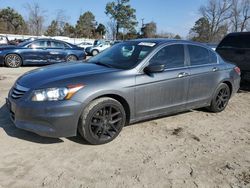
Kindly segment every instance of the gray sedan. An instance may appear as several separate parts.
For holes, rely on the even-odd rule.
[[[103,144],[111,141],[117,136],[125,125],[143,120],[162,116],[191,109],[206,107],[212,112],[220,112],[225,109],[231,96],[239,90],[240,76],[240,69],[234,65],[224,62],[217,53],[208,47],[200,44],[182,40],[146,39],[141,39],[120,43],[90,59],[85,63],[59,64],[38,69],[25,74],[18,79],[10,91],[6,102],[9,108],[11,117],[16,127],[36,133],[43,136],[54,137],[68,137],[77,135],[77,130],[90,144]]]

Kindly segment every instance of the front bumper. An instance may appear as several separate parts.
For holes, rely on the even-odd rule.
[[[69,100],[65,101],[37,102],[27,101],[21,99],[15,100],[10,96],[6,99],[6,103],[9,109],[11,118],[16,127],[22,129],[32,132],[42,136],[58,138],[61,137],[69,137],[77,135],[77,129],[79,118],[81,113],[82,105],[81,103]]]

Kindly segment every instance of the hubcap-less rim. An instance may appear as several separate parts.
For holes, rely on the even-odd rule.
[[[67,61],[76,61],[76,57],[74,56],[69,56],[67,59]]]
[[[222,88],[219,92],[216,98],[216,107],[220,110],[224,109],[228,102],[229,98],[229,92],[227,88]]]
[[[93,54],[94,56],[98,54],[99,53],[95,50],[94,49]]]
[[[8,57],[7,55],[6,62],[10,67],[17,67],[21,62],[21,60],[19,56],[15,55],[9,55]]]
[[[91,132],[96,139],[105,141],[108,140],[109,140],[117,135],[121,129],[123,120],[121,111],[115,106],[113,105],[108,105],[104,107],[103,107],[95,112],[91,119],[90,126],[90,128]]]

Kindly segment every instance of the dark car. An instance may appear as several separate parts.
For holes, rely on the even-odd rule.
[[[213,112],[220,112],[224,110],[231,96],[239,89],[240,75],[240,70],[234,65],[226,63],[211,49],[204,45],[187,41],[158,39],[142,39],[119,43],[90,59],[85,63],[60,64],[34,70],[25,74],[18,79],[10,91],[7,101],[12,119],[17,127],[26,130],[31,131],[43,136],[56,137],[66,137],[75,136],[79,132],[90,144],[102,144],[113,140],[120,132],[124,125],[135,122],[164,115],[197,108],[207,107]]]
[[[239,32],[237,33],[231,33],[229,34],[221,41],[216,50],[224,60],[236,64],[241,70],[241,75],[242,81],[246,81],[250,82],[250,32]]]
[[[64,62],[71,61],[81,60],[85,59],[85,54],[84,49],[68,43],[57,40],[49,39],[39,39],[35,40],[30,40],[26,42],[21,43],[16,46],[0,46],[0,64],[10,67],[14,68],[18,67],[22,65],[47,64],[51,64]]]

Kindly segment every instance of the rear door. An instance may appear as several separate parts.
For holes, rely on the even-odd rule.
[[[62,62],[66,60],[67,52],[65,49],[65,46],[63,42],[53,41],[47,41],[48,55],[48,59],[49,63],[57,63]]]
[[[136,76],[136,90],[135,94],[136,108],[136,115],[138,118],[147,116],[148,115],[163,114],[169,112],[178,111],[185,108],[187,98],[189,74],[189,70],[186,66],[185,56],[184,49],[184,45],[180,44],[175,44],[173,45],[166,46],[161,49],[153,56],[149,62],[149,64],[165,64],[166,68],[163,72],[156,73],[152,73],[149,75],[145,73]]]
[[[190,77],[189,81],[188,104],[188,108],[200,107],[201,106],[209,103],[212,95],[218,85],[218,84],[220,80],[220,66],[218,63],[218,57],[213,51],[201,46],[195,45],[188,45],[185,47],[187,47],[189,54],[189,61]]]

